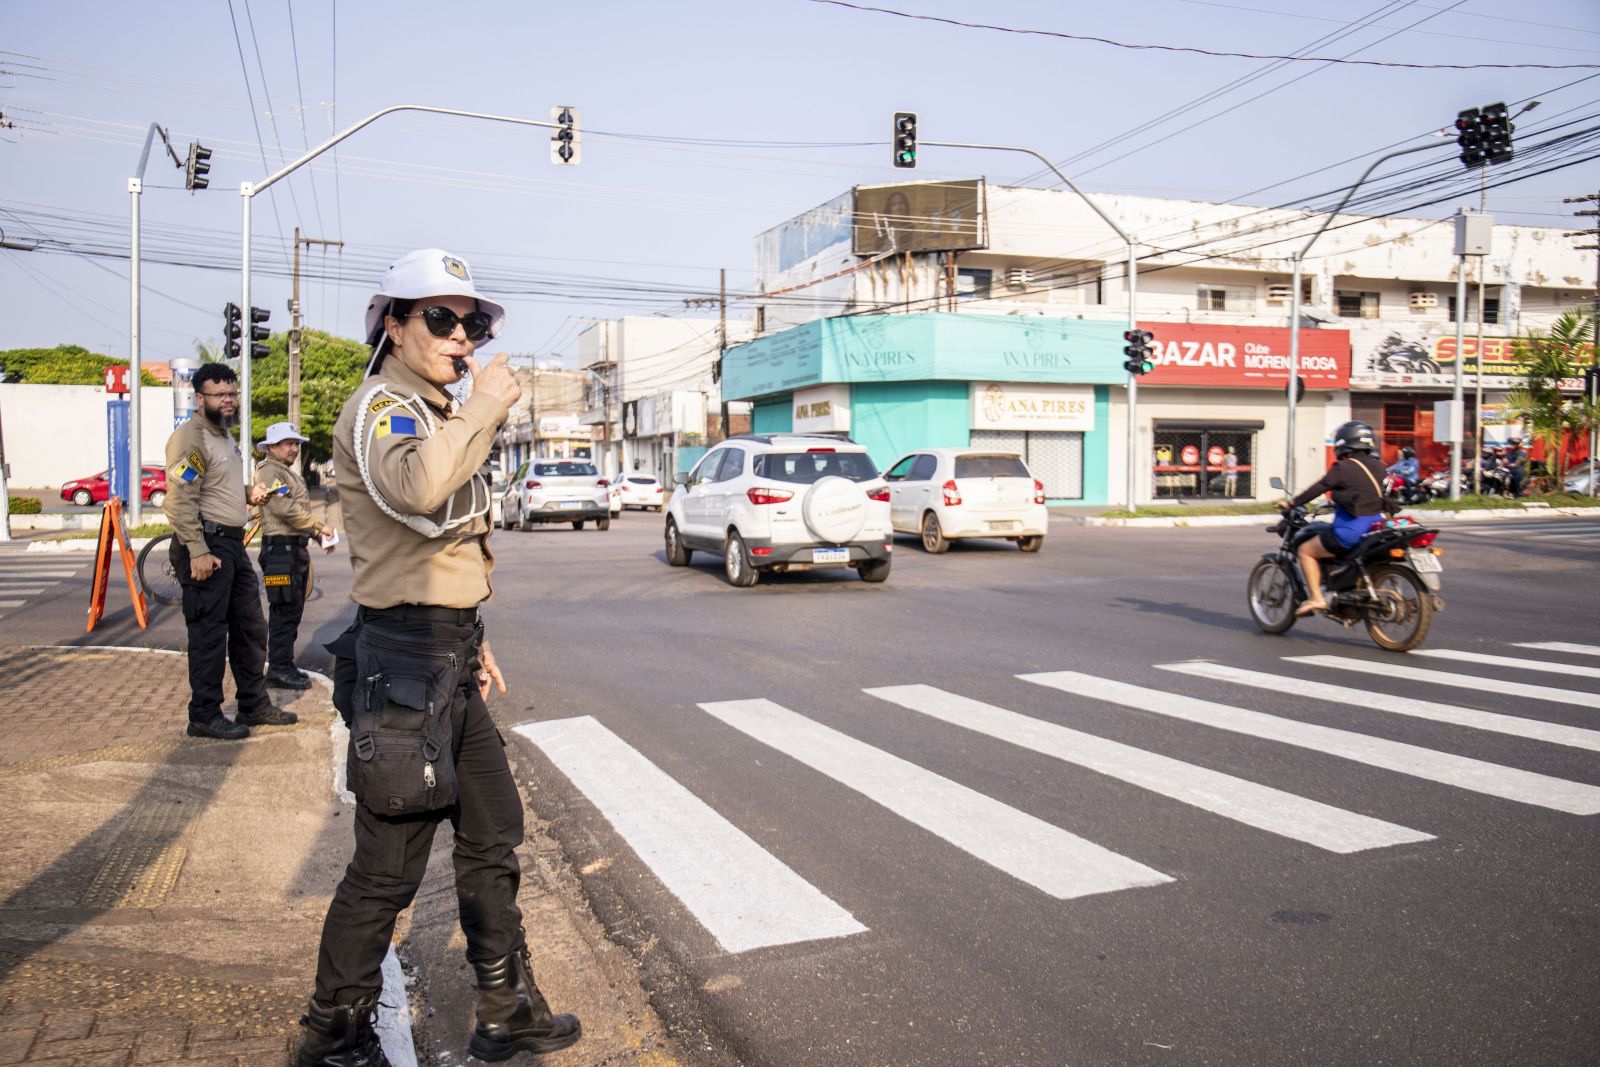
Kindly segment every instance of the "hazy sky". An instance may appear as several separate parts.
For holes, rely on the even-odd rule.
[[[0,0],[0,113],[0,232],[37,251],[0,250],[0,348],[73,342],[124,355],[128,336],[128,180],[150,121],[165,126],[180,157],[194,138],[215,150],[210,189],[192,195],[157,142],[143,195],[146,359],[192,354],[194,340],[218,341],[223,304],[239,296],[240,181],[257,180],[330,134],[389,104],[418,103],[545,119],[557,103],[581,107],[585,133],[581,166],[552,166],[546,131],[414,113],[387,117],[254,202],[255,304],[272,309],[274,330],[287,327],[288,237],[297,223],[307,236],[344,240],[343,255],[306,251],[302,298],[308,325],[353,337],[381,269],[408,248],[436,244],[466,257],[511,313],[495,349],[546,357],[568,351],[583,318],[681,312],[684,300],[714,296],[721,267],[736,298],[752,285],[754,235],[859,183],[958,176],[1043,184],[1020,157],[926,148],[914,173],[888,166],[891,112],[916,110],[924,139],[1026,144],[1057,160],[1086,189],[1258,204],[1290,203],[1355,180],[1370,153],[1450,124],[1459,108],[1539,97],[1544,105],[1519,121],[1519,137],[1600,127],[1600,2],[1571,0],[1304,3],[1297,0],[1126,0],[1117,4],[1007,0],[877,0],[884,9],[1024,29],[1205,50],[1434,64],[1545,64],[1569,69],[1438,70],[1225,58],[949,25],[807,0],[431,4],[345,0]],[[1498,220],[1566,227],[1562,197],[1600,189],[1600,162],[1589,161],[1489,192]],[[1599,152],[1593,137],[1549,157],[1549,165]],[[1415,212],[1434,217],[1454,212],[1454,201]],[[1336,163],[1321,174],[1259,190]]]

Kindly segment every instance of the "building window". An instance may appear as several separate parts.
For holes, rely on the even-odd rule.
[[[1484,317],[1483,322],[1487,324],[1498,324],[1499,318],[1499,298],[1486,298],[1483,302]],[[1475,297],[1469,296],[1467,303],[1467,321],[1476,322],[1478,305]],[[1452,295],[1449,299],[1449,322],[1457,321],[1457,304],[1456,297]]]
[[[1339,317],[1358,318],[1379,318],[1380,296],[1375,292],[1337,291],[1337,312]]]
[[[990,298],[993,274],[992,270],[975,268],[961,268],[957,270],[956,291],[958,299],[972,299],[985,300]]]
[[[1255,297],[1254,289],[1246,287],[1229,287],[1209,285],[1202,285],[1197,288],[1197,301],[1198,311],[1219,311],[1246,312],[1254,309]]]

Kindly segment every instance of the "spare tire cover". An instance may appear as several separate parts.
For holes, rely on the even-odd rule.
[[[815,536],[824,542],[839,543],[854,539],[864,524],[867,500],[865,492],[858,484],[842,477],[828,475],[812,485],[806,494],[802,510],[806,524]]]

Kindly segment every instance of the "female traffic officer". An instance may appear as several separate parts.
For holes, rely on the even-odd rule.
[[[1353,420],[1342,424],[1334,433],[1336,461],[1320,479],[1291,500],[1280,501],[1277,506],[1283,510],[1309,502],[1325,492],[1331,493],[1335,508],[1335,521],[1317,537],[1306,540],[1299,546],[1298,557],[1307,582],[1308,597],[1295,612],[1301,617],[1327,608],[1322,590],[1320,560],[1335,558],[1358,543],[1374,522],[1384,516],[1382,481],[1387,472],[1376,454],[1377,448],[1372,428],[1364,422]]]

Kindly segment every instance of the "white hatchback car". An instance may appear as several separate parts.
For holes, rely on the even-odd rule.
[[[601,477],[592,461],[581,459],[537,458],[523,463],[512,476],[502,499],[502,528],[509,529],[515,525],[526,531],[535,524],[565,522],[580,530],[591,519],[598,530],[607,530],[610,523],[609,482]]]
[[[883,582],[889,575],[893,547],[888,490],[865,448],[844,438],[787,434],[757,434],[730,438],[706,454],[691,472],[674,477],[679,487],[668,502],[665,526],[666,559],[673,567],[687,564],[695,550],[719,554],[729,583],[743,588],[756,584],[761,571],[779,572],[827,567],[854,568],[865,582]]]
[[[611,510],[613,515],[630,508],[660,512],[664,509],[664,488],[655,478],[647,475],[635,475],[619,476],[611,484]]]
[[[1043,484],[1033,477],[1018,453],[979,448],[929,448],[906,454],[883,474],[891,495],[891,520],[895,531],[919,534],[924,548],[931,553],[943,553],[953,539],[980,537],[1006,538],[1016,543],[1022,552],[1038,552],[1049,527]]]

